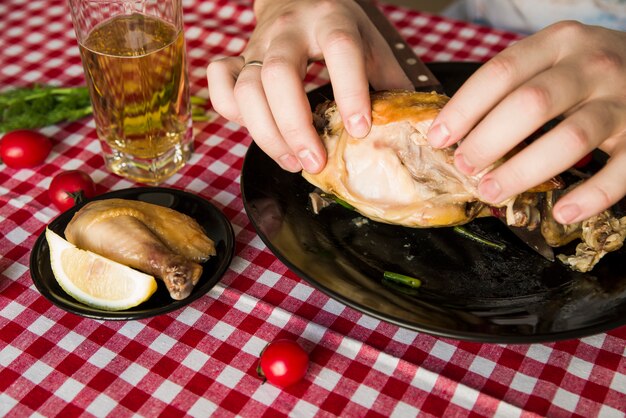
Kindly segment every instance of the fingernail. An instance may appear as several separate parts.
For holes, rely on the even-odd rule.
[[[320,168],[320,164],[316,156],[307,149],[304,149],[298,153],[298,158],[304,170],[313,173],[317,172]]]
[[[296,157],[291,154],[285,154],[281,156],[280,156],[278,160],[282,168],[288,171],[295,172],[300,171],[302,167],[301,167],[300,163],[296,158]]]
[[[502,192],[501,187],[498,182],[493,179],[486,179],[479,184],[478,189],[479,193],[483,199],[488,202],[497,203],[500,201],[500,196]]]
[[[368,122],[364,116],[360,114],[356,114],[348,118],[347,123],[347,129],[351,136],[357,138],[361,138],[365,137],[368,133],[370,128]]]
[[[450,133],[446,125],[442,123],[438,123],[429,130],[427,137],[429,144],[434,147],[439,148],[445,146],[448,141],[450,137]]]
[[[454,157],[455,164],[458,169],[463,173],[469,175],[474,174],[472,173],[476,170],[475,169],[472,165],[468,163],[466,159],[462,153],[456,153]]]
[[[557,209],[555,215],[558,219],[557,220],[561,223],[568,224],[576,222],[580,220],[581,211],[580,207],[576,204],[567,204]]]

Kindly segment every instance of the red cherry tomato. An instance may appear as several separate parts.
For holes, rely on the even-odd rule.
[[[307,372],[309,360],[307,352],[295,341],[284,339],[279,339],[267,345],[260,356],[260,361],[257,370],[259,376],[263,377],[268,381],[278,387],[284,388],[294,384],[301,380]]]
[[[586,166],[591,162],[593,157],[592,154],[593,153],[589,153],[585,156],[574,165],[575,168],[582,168]]]
[[[0,159],[8,166],[14,168],[29,168],[34,167],[43,163],[49,154],[52,147],[52,143],[49,138],[37,132],[28,130],[17,130],[8,133],[3,136],[0,142]]]
[[[60,210],[64,211],[83,201],[86,198],[90,198],[96,195],[96,189],[95,184],[88,174],[79,170],[71,170],[60,173],[53,178],[50,185],[48,193],[51,200]]]

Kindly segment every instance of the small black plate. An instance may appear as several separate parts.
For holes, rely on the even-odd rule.
[[[100,195],[91,200],[117,198],[142,201],[167,207],[176,210],[193,218],[201,225],[207,234],[215,243],[217,255],[202,264],[204,272],[189,297],[182,300],[175,300],[170,297],[162,281],[157,280],[158,288],[149,300],[131,309],[119,311],[109,311],[87,306],[75,300],[60,287],[54,276],[51,268],[49,247],[44,232],[39,236],[31,253],[30,262],[31,277],[38,290],[55,305],[71,313],[91,318],[105,320],[129,320],[146,318],[166,313],[184,307],[205,294],[217,284],[230,264],[234,253],[234,234],[232,226],[222,212],[209,202],[200,197],[181,190],[155,187],[144,187],[120,190]],[[63,237],[65,228],[81,205],[66,211],[48,225],[51,230]]]
[[[457,339],[498,343],[533,343],[580,337],[604,331],[626,324],[626,248],[609,254],[588,274],[574,272],[557,261],[550,263],[530,249],[496,219],[480,219],[468,224],[467,228],[492,240],[506,243],[506,251],[500,252],[460,236],[450,228],[413,229],[374,222],[338,205],[325,209],[318,215],[311,213],[308,195],[314,188],[301,175],[285,172],[253,144],[247,153],[242,171],[241,189],[246,211],[262,240],[278,258],[301,277],[326,294],[362,312],[409,329]],[[479,63],[434,63],[428,65],[450,96],[479,67]],[[391,287],[381,279],[385,270],[420,278],[424,284],[415,292]],[[329,85],[308,94],[312,107],[333,95]]]

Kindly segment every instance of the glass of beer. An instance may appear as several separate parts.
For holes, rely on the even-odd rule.
[[[193,151],[191,108],[183,26],[181,0],[68,0],[93,108],[97,133],[101,143],[106,165],[112,172],[135,181],[150,184],[159,184],[184,166]]]

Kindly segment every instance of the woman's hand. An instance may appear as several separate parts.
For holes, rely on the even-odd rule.
[[[428,135],[431,145],[442,147],[449,146],[464,138],[456,150],[455,165],[466,174],[478,172],[496,161],[551,119],[563,115],[564,119],[554,128],[503,164],[484,176],[479,186],[480,196],[487,201],[495,203],[528,189],[568,169],[596,147],[611,156],[602,170],[560,199],[554,208],[555,219],[564,224],[580,221],[600,212],[620,200],[626,193],[626,33],[572,22],[559,22],[513,45],[482,66],[459,90],[436,118]]]
[[[312,124],[312,114],[303,84],[308,64],[313,61],[324,60],[328,69],[336,101],[348,131],[355,137],[364,137],[371,127],[371,115],[368,80],[375,89],[412,88],[411,83],[401,69],[388,45],[354,0],[257,0],[254,5],[258,24],[241,56],[222,59],[208,65],[207,73],[211,102],[216,111],[228,119],[246,126],[257,144],[284,169],[294,172],[303,169],[312,173],[318,173],[326,164],[326,152]]]

